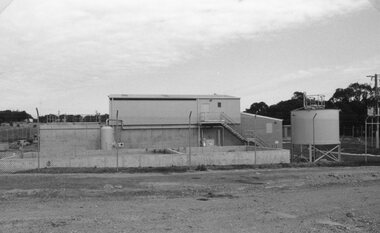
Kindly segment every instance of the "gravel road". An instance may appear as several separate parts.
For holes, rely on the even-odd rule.
[[[304,168],[262,170],[258,169],[246,170],[191,172],[167,174],[19,174],[0,174],[0,233],[35,232],[194,232],[271,232],[380,232],[380,167],[372,167]]]

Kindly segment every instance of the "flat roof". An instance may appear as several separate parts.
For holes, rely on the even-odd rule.
[[[123,100],[134,99],[145,99],[149,100],[154,99],[201,99],[239,99],[241,98],[227,95],[220,95],[216,94],[210,95],[174,95],[158,94],[154,95],[136,94],[110,94],[112,95],[108,95],[109,99],[119,99]]]

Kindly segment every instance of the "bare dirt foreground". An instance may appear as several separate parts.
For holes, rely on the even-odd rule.
[[[243,170],[192,172],[169,174],[76,174],[46,175],[38,174],[0,175],[0,232],[167,232],[380,232],[380,167],[345,167],[341,168],[303,168],[264,170]]]

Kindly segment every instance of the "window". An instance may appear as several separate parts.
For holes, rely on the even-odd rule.
[[[218,108],[221,108],[222,105],[221,102],[218,102]]]
[[[273,127],[272,123],[266,123],[266,133],[271,134],[273,131]]]

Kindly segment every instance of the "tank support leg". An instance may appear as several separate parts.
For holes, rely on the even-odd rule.
[[[313,162],[312,157],[312,146],[313,145],[309,144],[309,162]]]

